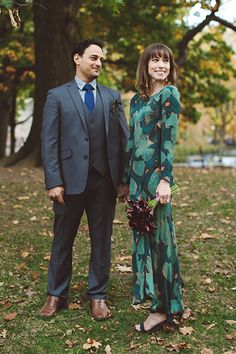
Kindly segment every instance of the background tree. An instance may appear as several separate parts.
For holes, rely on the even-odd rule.
[[[208,33],[204,30],[212,21],[216,21],[222,25],[235,29],[234,25],[220,19],[216,15],[222,1],[217,0],[212,8],[211,1],[191,1],[165,0],[149,0],[144,3],[142,0],[133,1],[129,0],[124,1],[125,6],[120,6],[120,12],[114,11],[114,6],[118,6],[122,2],[113,0],[94,2],[70,0],[51,0],[50,3],[40,0],[33,4],[35,56],[35,69],[36,75],[34,100],[35,104],[33,124],[28,138],[25,144],[18,153],[0,162],[8,165],[30,156],[36,164],[40,163],[39,144],[42,111],[48,89],[72,78],[74,73],[70,64],[70,48],[72,43],[82,38],[94,36],[107,40],[108,54],[103,81],[109,80],[119,88],[127,90],[134,88],[134,80],[138,57],[143,48],[152,42],[163,42],[170,46],[177,55],[177,60],[180,66],[180,83],[184,115],[188,120],[197,121],[199,115],[194,105],[200,101],[209,106],[225,102],[229,99],[229,93],[222,83],[225,79],[234,74],[234,70],[228,59],[233,53],[223,40],[223,30],[219,25],[212,28],[207,27]],[[192,27],[185,21],[185,17],[192,6],[197,3],[201,3],[203,8],[209,9],[210,13],[199,25]],[[228,60],[229,64],[222,66],[224,60]],[[214,64],[210,68],[209,60]]]
[[[32,20],[27,19],[27,12],[25,12],[25,20],[20,30],[12,33],[9,21],[4,17],[0,23],[0,56],[1,60],[0,65],[0,124],[0,158],[5,155],[6,140],[8,127],[10,124],[12,136],[11,152],[14,153],[14,129],[16,122],[17,102],[22,103],[25,96],[32,96],[34,81],[34,53],[32,36],[33,30]]]

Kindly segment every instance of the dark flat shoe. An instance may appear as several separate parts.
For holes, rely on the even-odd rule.
[[[165,325],[170,324],[172,323],[170,322],[173,322],[168,319],[165,320],[155,325],[151,328],[148,330],[147,331],[144,327],[144,322],[140,323],[140,331],[135,328],[137,327],[134,327],[136,331],[136,332],[145,333],[150,333],[161,330]]]

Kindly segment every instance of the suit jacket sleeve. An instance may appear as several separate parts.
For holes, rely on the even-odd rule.
[[[126,147],[126,157],[124,173],[123,172],[122,181],[123,183],[128,184],[130,183],[130,176],[131,162],[131,158],[134,145],[134,125],[132,113],[133,100],[132,98],[130,105],[130,113],[129,132],[129,136],[128,141]]]
[[[45,177],[45,182],[47,190],[56,186],[63,185],[63,182],[61,172],[59,156],[59,145],[60,123],[60,113],[59,104],[54,93],[51,89],[48,93],[46,102],[43,113],[42,129],[41,136],[41,148],[43,165]]]
[[[178,89],[175,87],[167,87],[163,89],[161,104],[162,105],[161,122],[161,178],[165,179],[172,184],[173,180],[172,172],[173,166],[173,154],[174,146],[176,142],[177,131],[178,127],[178,119],[181,108],[179,99],[180,95]]]
[[[120,160],[119,166],[120,164],[120,169],[119,173],[120,179],[119,183],[123,182],[122,181],[122,178],[126,164],[127,158],[127,153],[126,149],[129,131],[127,124],[127,122],[123,106],[122,104],[119,104],[119,112],[118,110],[119,116],[119,130],[120,150],[120,156],[119,160]],[[121,98],[119,93],[118,100],[118,102],[121,102]]]

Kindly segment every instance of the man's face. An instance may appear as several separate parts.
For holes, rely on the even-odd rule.
[[[99,46],[93,44],[86,48],[82,56],[78,55],[80,54],[75,54],[74,59],[74,60],[76,64],[76,75],[81,79],[86,82],[89,82],[97,78],[100,74],[102,66],[102,62],[104,59],[104,54],[102,50]]]

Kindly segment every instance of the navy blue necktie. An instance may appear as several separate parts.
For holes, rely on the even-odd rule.
[[[85,104],[90,112],[93,112],[95,103],[94,102],[94,96],[93,92],[94,88],[89,84],[85,84],[83,88],[86,92],[85,93]]]

